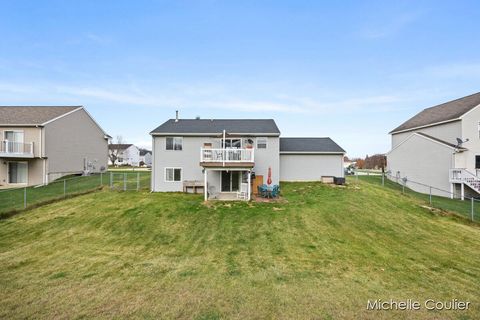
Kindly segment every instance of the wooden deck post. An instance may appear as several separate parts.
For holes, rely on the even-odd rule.
[[[247,201],[250,201],[251,197],[251,171],[249,171],[251,170],[247,171],[247,179],[248,183],[247,190]]]

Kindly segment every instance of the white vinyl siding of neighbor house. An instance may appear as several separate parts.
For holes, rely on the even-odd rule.
[[[440,189],[447,192],[450,190],[449,171],[453,164],[454,158],[453,154],[454,149],[443,144],[415,134],[412,134],[409,138],[390,151],[387,155],[387,168],[390,172],[391,176],[396,177],[398,173],[400,178],[408,177],[407,179]],[[429,188],[413,184],[407,184],[408,187],[416,191],[424,193],[429,193]],[[447,193],[438,191],[433,188],[432,193],[436,195],[444,196],[448,196]]]
[[[153,157],[152,190],[161,192],[176,191],[183,191],[183,180],[189,180],[204,181],[203,169],[200,165],[200,152],[205,143],[211,143],[213,148],[221,148],[221,138],[204,136],[183,136],[182,141],[182,150],[166,150],[166,136],[153,136]],[[271,167],[272,173],[272,184],[279,184],[280,167],[279,154],[279,137],[267,137],[267,149],[255,149],[255,165],[253,169],[256,175],[263,175],[265,181],[267,176],[269,167]],[[165,182],[164,175],[164,171],[166,167],[182,167],[182,181],[176,182]],[[216,190],[220,190],[221,182],[221,176],[218,172],[210,171],[208,180],[209,185],[214,186]]]
[[[392,149],[394,148],[411,135],[415,132],[421,132],[426,134],[437,138],[450,143],[455,144],[456,142],[455,138],[462,136],[462,126],[461,121],[454,121],[437,125],[420,128],[409,131],[398,133],[392,134]]]
[[[280,181],[316,181],[320,180],[322,176],[344,177],[343,159],[344,155],[342,154],[280,154]]]
[[[478,105],[477,107],[468,112],[462,116],[461,126],[462,130],[462,134],[457,137],[461,138],[464,142],[467,138],[469,141],[462,143],[462,147],[469,149],[456,156],[458,158],[457,163],[457,168],[465,168],[471,172],[475,174],[476,173],[475,162],[475,156],[480,155],[480,135],[479,130],[480,112],[480,108]]]

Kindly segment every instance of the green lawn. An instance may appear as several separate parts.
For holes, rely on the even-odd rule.
[[[4,215],[10,215],[12,210],[20,210],[24,209],[26,196],[26,203],[27,207],[35,206],[41,203],[63,198],[66,196],[70,196],[96,190],[102,187],[109,187],[111,178],[113,177],[113,186],[117,189],[122,190],[126,188],[130,190],[137,188],[137,175],[139,175],[139,187],[148,189],[150,185],[150,172],[146,172],[116,171],[111,174],[110,172],[88,176],[67,176],[59,179],[45,186],[26,188],[26,195],[25,194],[25,188],[21,188],[5,190],[0,190],[0,218]],[[123,177],[126,172],[126,179]]]
[[[479,319],[480,312],[480,226],[452,216],[437,215],[422,207],[423,201],[362,180],[346,187],[325,186],[318,183],[294,183],[282,184],[284,203],[212,203],[204,206],[201,196],[175,193],[117,192],[106,190],[76,197],[24,212],[0,222],[0,318],[77,318],[224,319]],[[470,311],[429,312],[425,310],[406,312],[366,311],[367,299],[383,299],[448,300],[454,298],[471,301]]]

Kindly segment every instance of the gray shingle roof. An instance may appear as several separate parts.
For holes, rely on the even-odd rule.
[[[148,153],[152,154],[152,151],[145,149],[139,149],[139,155],[142,156],[146,155]]]
[[[170,119],[152,131],[151,134],[157,135],[168,134],[221,134],[225,129],[227,133],[252,134],[280,135],[280,132],[273,119],[179,119],[177,123],[174,119]]]
[[[396,128],[389,133],[393,133],[437,123],[445,121],[457,119],[464,114],[480,104],[480,92],[462,98],[451,101],[432,107],[425,109]]]
[[[323,137],[321,138],[280,138],[280,153],[285,152],[293,153],[297,152],[300,153],[304,152],[313,153],[346,153],[346,151],[337,144],[329,137]]]
[[[133,145],[131,144],[109,144],[108,146],[109,150],[124,150],[130,147],[131,146]]]
[[[46,122],[76,109],[81,108],[81,106],[0,106],[0,125],[40,125]]]

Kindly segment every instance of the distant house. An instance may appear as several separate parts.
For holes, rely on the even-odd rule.
[[[232,199],[237,191],[245,186],[248,200],[255,186],[269,183],[273,186],[281,181],[319,181],[323,176],[336,177],[344,177],[343,158],[345,151],[329,138],[280,138],[280,132],[274,120],[270,119],[181,119],[175,118],[165,122],[151,132],[153,140],[152,192],[183,191],[186,183],[203,187],[204,199]]]
[[[99,172],[106,169],[107,163],[107,146],[109,137],[82,106],[0,106],[0,177],[0,187],[7,187],[45,184],[65,175],[89,172]]]
[[[109,165],[117,165],[121,166],[124,165],[135,166],[139,166],[140,158],[140,151],[135,145],[131,144],[108,144],[109,158]],[[113,162],[113,158],[115,161]]]
[[[139,149],[139,164],[142,165],[150,167],[152,164],[152,153],[150,150],[144,149]]]
[[[463,198],[466,193],[478,196],[480,192],[480,93],[465,97],[425,109],[390,132],[392,139],[392,149],[387,155],[387,168],[395,180],[406,178],[409,187],[419,192],[430,193],[429,186],[433,186],[432,193],[437,195],[444,196],[458,195]],[[424,185],[410,183],[408,181],[414,181]]]

